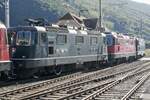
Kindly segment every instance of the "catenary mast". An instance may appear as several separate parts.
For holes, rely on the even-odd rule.
[[[99,0],[99,27],[101,30],[102,26],[102,5],[101,0]]]
[[[5,24],[7,28],[10,27],[10,19],[9,6],[9,0],[5,0]]]
[[[102,2],[103,1],[99,0],[99,5],[98,14],[99,18],[98,16],[97,29],[99,31],[103,31],[102,28]]]

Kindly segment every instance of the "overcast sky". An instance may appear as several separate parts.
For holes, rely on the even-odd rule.
[[[142,3],[150,4],[150,0],[132,0],[134,1]]]

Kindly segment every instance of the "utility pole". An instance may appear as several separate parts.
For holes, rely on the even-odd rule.
[[[142,37],[143,25],[143,20],[141,16],[140,23],[140,35],[142,39]]]
[[[102,28],[102,0],[99,0],[99,10],[98,13],[99,11],[98,15],[99,14],[97,25],[97,30],[103,32],[104,30],[104,28]]]
[[[99,27],[101,30],[102,26],[102,4],[101,0],[99,0]]]
[[[8,29],[10,26],[10,16],[9,13],[10,15],[9,10],[9,0],[5,0],[5,24]]]

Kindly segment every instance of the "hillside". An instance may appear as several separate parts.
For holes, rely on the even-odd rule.
[[[21,25],[25,24],[24,19],[29,18],[44,18],[48,20],[50,22],[56,22],[60,16],[64,15],[67,12],[73,12],[77,14],[79,13],[79,10],[88,10],[81,13],[83,16],[90,17],[97,17],[98,15],[98,0],[9,0],[11,1],[10,6],[11,4],[11,26],[20,25]],[[150,15],[148,15],[150,12],[150,5],[142,4],[133,2],[129,0],[102,0],[103,8],[103,25],[114,31],[116,31],[126,33],[141,35],[140,32],[147,40],[150,39],[150,28],[149,30],[150,24]],[[4,21],[4,8],[0,8],[0,15],[1,13],[0,19]]]

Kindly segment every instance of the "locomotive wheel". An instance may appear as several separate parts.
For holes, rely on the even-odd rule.
[[[109,67],[112,67],[113,65],[113,61],[109,61],[108,63]]]
[[[49,67],[45,67],[45,71],[46,75],[54,74],[53,73],[52,69],[53,71],[53,69]]]
[[[4,73],[6,72],[1,72],[0,75],[0,80],[7,80],[8,78],[8,74]]]
[[[54,66],[54,67],[53,71],[54,69],[54,74],[58,76],[61,75],[63,68],[62,70],[62,66],[58,65],[60,66]]]
[[[24,68],[16,70],[16,74],[15,72],[16,76],[16,78],[19,79],[26,79],[31,78],[35,75],[33,74],[36,73],[36,70],[32,69],[22,69]]]

